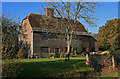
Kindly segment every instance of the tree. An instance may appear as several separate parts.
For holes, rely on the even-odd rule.
[[[3,14],[2,19],[2,58],[14,58],[18,50],[18,34],[19,24],[16,22],[15,22],[11,19],[6,18]]]
[[[112,39],[116,34],[120,33],[120,27],[119,22],[120,20],[115,18],[116,19],[108,20],[105,24],[104,26],[103,24],[103,26],[99,28],[98,37],[99,49],[102,50],[108,50],[110,48]]]
[[[118,34],[113,38],[111,44],[111,48],[110,46],[112,54],[120,54],[120,33]]]
[[[74,36],[74,30],[75,32],[77,27],[76,26],[78,22],[77,20],[81,18],[85,20],[88,24],[92,26],[92,25],[96,24],[94,23],[96,19],[93,15],[95,8],[97,5],[97,3],[91,2],[64,2],[61,0],[61,2],[51,2],[47,3],[49,7],[50,5],[53,9],[54,7],[55,12],[56,12],[55,14],[56,16],[64,19],[64,18],[66,19],[68,24],[67,24],[64,26],[65,34],[66,37],[64,37],[68,39],[66,40],[67,46],[67,51],[66,55],[67,55],[69,61],[70,44],[71,46],[72,39]],[[58,28],[57,26],[54,28]],[[64,21],[63,22],[65,25]]]

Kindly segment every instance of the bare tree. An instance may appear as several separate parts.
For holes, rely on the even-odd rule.
[[[66,55],[68,55],[67,57],[69,61],[70,44],[71,46],[72,39],[74,35],[73,35],[76,30],[78,21],[77,20],[81,18],[85,20],[86,22],[87,23],[91,26],[95,25],[95,21],[96,19],[93,14],[95,10],[95,8],[97,5],[97,3],[93,2],[64,2],[61,0],[61,2],[53,2],[55,1],[51,2],[48,2],[47,5],[53,8],[54,8],[55,12],[55,16],[61,18],[65,19],[61,21],[63,21],[63,25],[61,22],[61,26],[64,28],[65,32],[65,36],[67,37],[64,37],[68,39],[66,40],[67,46],[67,51]],[[53,28],[55,28],[56,29],[61,27],[57,26]],[[67,24],[65,23],[67,20]]]

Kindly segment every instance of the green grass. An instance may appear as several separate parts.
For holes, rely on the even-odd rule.
[[[115,72],[111,74],[107,74],[100,76],[96,76],[99,77],[119,77],[119,75],[120,71],[119,73],[117,72]]]
[[[76,71],[84,71],[82,72],[87,71],[93,70],[92,69],[86,66],[85,65],[85,57],[77,57],[75,58],[70,58],[70,59],[69,61],[65,61],[65,58],[52,58],[54,59],[50,58],[46,58],[30,59],[17,59],[14,61],[18,64],[19,64],[19,62],[24,70],[20,73],[22,74],[16,76],[20,77],[55,77],[57,75],[67,73],[73,73],[75,68]],[[4,61],[3,59],[3,63],[4,65]]]
[[[8,60],[7,63],[6,62],[5,64],[5,60],[2,60],[3,65],[6,64],[8,64],[8,62],[11,62],[12,61],[13,64],[11,64],[13,69],[17,69],[13,67],[16,67],[12,65],[15,64],[17,64],[16,66],[20,64],[23,69],[21,73],[18,75],[15,76],[20,77],[53,77],[58,76],[58,78],[61,74],[65,75],[63,74],[67,75],[65,74],[71,74],[75,75],[74,73],[74,69],[78,74],[79,72],[82,76],[84,74],[86,77],[85,73],[89,73],[95,69],[91,68],[90,68],[86,66],[85,65],[85,57],[73,57],[75,58],[71,57],[69,61],[65,61],[65,58],[45,58],[29,59],[16,59],[12,60],[13,59]],[[103,75],[101,76],[97,76],[97,78],[115,77],[119,77],[118,76],[120,77],[120,72],[115,72],[115,73]],[[9,68],[11,69],[10,66]],[[4,77],[4,74],[3,75]]]

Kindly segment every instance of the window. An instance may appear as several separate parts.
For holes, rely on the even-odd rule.
[[[51,34],[47,37],[51,39],[56,39],[57,37],[57,35],[53,34]]]
[[[46,34],[41,34],[41,39],[48,39],[48,35]]]
[[[41,47],[41,52],[44,53],[48,53],[48,47]]]

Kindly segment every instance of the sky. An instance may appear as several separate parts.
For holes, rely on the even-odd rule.
[[[4,2],[6,1],[2,2],[2,14],[6,15],[8,18],[11,18],[17,21],[18,21],[18,20],[22,22],[22,19],[28,15],[28,14],[32,13],[39,14],[43,12],[43,7],[42,9],[41,4],[43,4],[43,2]],[[79,21],[84,25],[86,29],[88,29],[89,32],[97,34],[99,29],[99,27],[100,27],[105,24],[107,20],[118,18],[118,2],[99,2],[99,5],[101,6],[97,7],[96,6],[96,10],[94,14],[98,19],[96,22],[97,27],[91,27],[87,24],[86,23],[86,22],[80,19],[77,20]],[[46,7],[45,4],[44,6]]]

